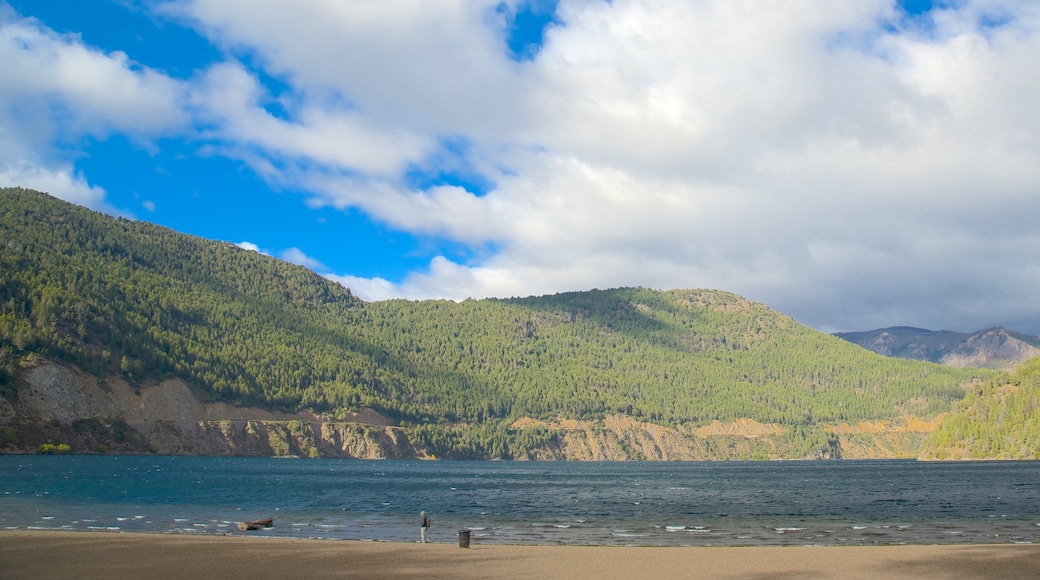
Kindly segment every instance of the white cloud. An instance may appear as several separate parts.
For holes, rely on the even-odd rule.
[[[394,298],[421,298],[427,296],[409,296],[406,289],[383,278],[365,278],[346,275],[325,274],[325,277],[350,289],[355,296],[367,301],[376,301]]]
[[[84,45],[78,37],[59,35],[32,19],[21,19],[8,9],[0,11],[0,110],[0,181],[5,185],[20,185],[46,191],[69,201],[112,213],[119,213],[106,204],[104,188],[89,184],[84,176],[74,171],[63,145],[78,142],[85,137],[103,138],[115,132],[143,140],[183,127],[190,119],[181,106],[185,94],[180,84],[152,70],[134,65],[123,52],[106,53]]]
[[[291,247],[279,253],[280,258],[291,263],[309,268],[316,271],[326,271],[329,269],[318,260],[305,254],[303,251],[295,247]]]
[[[294,264],[303,266],[318,272],[326,272],[328,269],[321,261],[308,255],[300,249],[295,247],[290,247],[278,253],[277,257],[283,260]],[[234,245],[242,249],[255,252],[267,256],[272,256],[271,252],[252,242],[242,241]],[[334,276],[329,276],[330,278],[343,283],[341,280]],[[352,283],[358,283],[358,279],[350,279]]]
[[[0,187],[23,187],[49,193],[57,197],[73,203],[97,209],[105,209],[105,189],[88,184],[82,175],[74,174],[70,168],[47,169],[36,165],[17,163],[0,164]],[[4,147],[0,147],[2,153]]]
[[[147,136],[183,126],[189,120],[180,103],[185,95],[180,83],[162,74],[134,64],[121,52],[106,53],[84,45],[78,37],[58,35],[31,19],[8,19],[0,19],[0,74],[5,80],[0,87],[5,126],[17,121],[32,123],[35,130],[45,129],[44,135],[58,134],[59,138],[73,138],[85,134],[100,136],[116,131],[136,136]]]
[[[820,328],[839,330],[901,324],[969,330],[995,323],[1040,332],[1040,307],[1033,296],[1040,280],[1040,232],[1033,223],[1040,212],[1040,112],[1030,98],[1040,90],[1040,5],[1030,1],[970,0],[942,6],[923,21],[906,20],[889,0],[758,2],[654,0],[563,0],[537,59],[522,64],[509,60],[496,1],[346,3],[332,0],[292,4],[270,0],[170,0],[159,9],[190,21],[219,45],[285,83],[285,94],[269,95],[256,73],[233,61],[213,67],[185,86],[134,65],[121,54],[103,54],[23,21],[0,36],[0,57],[14,54],[20,64],[0,59],[0,72],[25,80],[25,88],[0,88],[5,103],[44,102],[22,122],[4,118],[23,142],[43,151],[58,132],[52,106],[72,116],[61,128],[80,135],[119,131],[143,137],[180,126],[185,96],[213,151],[243,159],[270,182],[308,193],[308,204],[357,209],[399,230],[493,249],[461,263],[440,256],[401,282],[330,275],[365,298],[507,296],[625,285],[722,288],[748,295]],[[495,185],[482,197],[454,186],[416,188],[407,176],[409,169],[435,166],[445,158],[480,174]],[[321,263],[293,247],[281,257],[325,271]],[[90,75],[70,73],[71,62],[79,64],[121,91],[106,90]],[[68,171],[66,188],[88,195],[92,187]],[[32,66],[52,73],[42,79],[27,76]],[[278,98],[284,116],[264,109]]]
[[[224,144],[227,153],[239,156],[251,162],[260,172],[276,178],[266,164],[274,163],[280,170],[284,162],[300,164],[303,171],[311,170],[315,166],[385,178],[396,175],[406,169],[408,163],[419,160],[434,148],[433,139],[406,131],[374,126],[363,116],[342,106],[321,107],[307,101],[295,107],[293,120],[286,120],[276,117],[262,107],[264,103],[271,100],[257,80],[239,64],[223,63],[212,67],[201,76],[194,89],[193,99],[202,120],[211,124],[205,135]]]
[[[684,2],[561,2],[560,15],[567,26],[551,29],[535,63],[509,64],[489,42],[494,26],[473,29],[478,10],[446,10],[436,22],[420,9],[366,7],[364,19],[337,4],[318,25],[305,10],[293,16],[298,25],[275,28],[275,15],[235,19],[230,7],[194,1],[193,14],[213,25],[214,35],[259,52],[279,72],[306,88],[337,90],[372,122],[392,128],[460,133],[476,143],[474,158],[498,185],[483,198],[452,187],[423,191],[331,173],[311,174],[303,180],[324,204],[359,207],[395,227],[475,244],[492,240],[500,251],[466,265],[439,258],[397,286],[380,279],[338,278],[367,297],[517,295],[628,284],[720,287],[750,295],[822,328],[844,329],[891,324],[974,326],[1040,318],[1030,298],[1037,283],[1039,238],[1029,216],[1040,215],[1034,184],[1040,179],[1040,113],[1027,97],[1040,91],[1040,37],[1035,4],[1009,1],[999,5],[1006,24],[981,25],[979,15],[995,5],[970,1],[935,13],[934,26],[907,25],[889,2],[780,3]],[[349,56],[341,66],[321,67],[321,52],[368,54],[367,63]],[[416,22],[449,30],[468,27],[474,34],[446,40],[438,31],[422,33]],[[321,31],[339,25],[367,30],[342,42]],[[320,31],[306,43],[292,33],[316,27]],[[421,49],[433,46],[440,62],[431,63]],[[402,29],[416,34],[400,43]],[[408,59],[427,64],[418,72]]]
[[[251,242],[245,241],[234,244],[238,247],[247,250],[267,255],[267,252],[261,250],[257,244]]]
[[[478,130],[491,135],[500,127],[496,118],[508,122],[511,116],[501,116],[503,103],[519,102],[514,93],[521,89],[521,80],[508,60],[502,39],[504,23],[494,10],[499,0],[452,0],[430,3],[401,0],[375,3],[327,1],[294,3],[236,0],[191,0],[166,2],[162,12],[187,18],[218,44],[229,49],[257,55],[267,71],[285,79],[309,99],[348,104],[381,128],[408,126],[427,134],[448,134]]]

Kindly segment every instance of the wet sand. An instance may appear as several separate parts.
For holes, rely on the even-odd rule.
[[[603,547],[474,545],[464,550],[456,544],[425,544],[260,538],[243,535],[215,536],[27,531],[0,531],[0,579],[175,578],[418,578],[429,579],[576,578],[814,578],[1040,578],[1040,545],[889,546],[881,547]]]

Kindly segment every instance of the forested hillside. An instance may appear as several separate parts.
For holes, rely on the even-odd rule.
[[[118,374],[137,386],[172,377],[183,379],[202,399],[284,410],[310,409],[333,418],[368,407],[409,428],[430,447],[467,456],[510,456],[510,451],[544,444],[554,436],[550,429],[515,431],[509,427],[517,418],[599,420],[616,414],[663,425],[700,426],[742,418],[784,426],[816,440],[827,439],[821,424],[893,420],[910,415],[929,419],[947,411],[964,395],[964,385],[993,373],[883,357],[808,328],[779,313],[730,293],[707,290],[658,291],[632,288],[502,300],[362,302],[344,288],[302,268],[225,243],[202,240],[147,223],[111,218],[30,190],[5,189],[0,192],[0,378],[5,398],[17,397],[14,372],[35,355],[66,362],[99,376]]]
[[[946,418],[925,444],[924,457],[935,459],[1040,459],[1040,358],[1035,358],[1020,365],[1014,373],[1001,375],[971,389],[954,414]]]

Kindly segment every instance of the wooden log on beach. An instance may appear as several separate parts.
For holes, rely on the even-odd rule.
[[[267,519],[248,522],[240,522],[237,526],[239,531],[243,532],[253,530],[258,530],[262,528],[266,528],[273,527],[273,518],[267,518]]]

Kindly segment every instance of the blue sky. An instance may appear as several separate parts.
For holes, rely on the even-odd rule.
[[[0,0],[0,75],[11,81],[0,92],[0,184],[33,187],[86,206],[253,249],[310,267],[367,299],[517,296],[620,286],[720,288],[758,300],[822,331],[859,330],[898,324],[969,331],[996,325],[1040,333],[1040,235],[1030,219],[1040,213],[1040,117],[1027,96],[1040,88],[1040,10],[1034,3],[1003,0],[926,1],[840,0],[826,4],[594,0],[423,3],[318,1],[293,6],[272,0]]]

